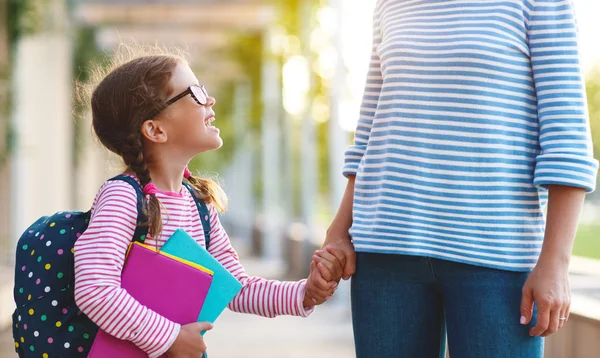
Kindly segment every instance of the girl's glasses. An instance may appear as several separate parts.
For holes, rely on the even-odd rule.
[[[196,85],[192,85],[182,92],[174,97],[167,101],[162,109],[154,112],[148,118],[148,120],[153,118],[159,114],[163,110],[170,105],[181,99],[189,94],[198,104],[203,106],[207,104],[208,100],[208,95],[206,90],[204,86]]]

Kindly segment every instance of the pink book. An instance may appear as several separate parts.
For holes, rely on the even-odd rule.
[[[134,298],[147,307],[170,320],[183,325],[196,322],[213,279],[213,272],[201,266],[162,252],[158,252],[152,247],[135,242],[131,246],[123,269],[121,286]],[[144,358],[148,355],[136,346],[132,342],[118,339],[101,330],[99,330],[89,353],[88,358]]]

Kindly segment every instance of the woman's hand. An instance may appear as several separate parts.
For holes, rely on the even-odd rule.
[[[546,337],[558,331],[564,324],[569,317],[570,309],[570,283],[568,273],[568,266],[559,262],[553,261],[540,261],[533,270],[529,276],[523,288],[523,293],[521,305],[521,324],[529,324],[532,318],[533,305],[534,301],[538,309],[536,326],[530,329],[529,334],[532,336],[537,336]]]
[[[353,174],[348,177],[348,183],[338,211],[332,223],[327,232],[326,238],[324,243],[322,249],[337,257],[340,262],[344,259],[342,278],[345,280],[349,279],[356,271],[356,256],[353,244],[349,232],[353,222],[352,215],[352,211],[355,182],[356,177]],[[336,282],[339,282],[340,278],[336,278]]]
[[[568,273],[568,269],[579,217],[585,194],[585,189],[558,185],[549,185],[549,194],[545,235],[541,253],[537,264],[524,285],[521,306],[522,324],[530,324],[534,301],[538,309],[536,326],[529,331],[530,335],[545,337],[554,333],[563,326],[569,316],[570,308],[570,285]]]
[[[356,253],[352,241],[348,232],[340,233],[333,231],[328,233],[323,248],[327,252],[338,257],[339,261],[343,256],[344,264],[341,278],[345,280],[349,279],[356,271]],[[336,278],[336,281],[339,282],[340,278]]]
[[[182,326],[177,338],[166,354],[168,358],[201,358],[207,348],[203,339],[201,332],[212,329],[213,325],[208,322],[197,322],[195,323],[189,324]]]

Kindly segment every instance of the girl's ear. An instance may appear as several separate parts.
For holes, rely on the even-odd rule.
[[[141,131],[143,136],[148,140],[154,143],[161,144],[167,142],[167,134],[165,128],[161,125],[160,121],[150,120],[146,120],[142,125]]]

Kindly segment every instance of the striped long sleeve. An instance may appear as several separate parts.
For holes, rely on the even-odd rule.
[[[77,241],[75,247],[75,299],[79,308],[104,331],[118,338],[131,341],[152,357],[158,357],[169,349],[180,331],[180,326],[139,303],[121,287],[121,276],[126,252],[135,230],[137,214],[136,193],[130,185],[121,181],[109,181],[104,184],[98,193],[92,207],[92,215],[88,228]],[[220,222],[215,208],[210,204],[211,240],[209,252],[242,283],[243,288],[229,306],[234,311],[272,317],[279,315],[293,315],[305,317],[311,313],[303,308],[305,280],[294,282],[284,282],[248,276],[245,271]],[[158,192],[157,196],[162,205],[163,230],[159,238],[147,237],[145,243],[161,247],[176,229],[182,228],[205,247],[204,231],[194,199],[183,186],[179,193]]]
[[[569,0],[425,1],[377,0],[374,16],[374,47],[355,142],[346,152],[344,175],[356,173],[351,233],[356,251],[423,256],[506,270],[529,271],[537,263],[544,237],[544,206],[547,200],[546,187],[551,184],[575,186],[593,191],[599,162],[594,160],[582,78],[577,49],[577,39],[572,5]]]
[[[273,280],[267,280],[263,278],[249,276],[240,262],[237,254],[220,222],[217,211],[210,205],[211,219],[211,243],[208,251],[229,271],[243,284],[242,289],[229,305],[229,309],[236,312],[254,314],[266,317],[273,317],[281,315],[289,315],[307,317],[313,310],[304,310],[303,303],[306,281],[302,280],[297,282],[289,282]]]
[[[568,0],[538,0],[527,3],[529,9],[527,26],[533,76],[537,95],[538,112],[540,127],[539,136],[541,152],[536,159],[534,182],[536,186],[545,188],[550,184],[573,186],[584,188],[589,192],[595,188],[598,163],[593,157],[593,147],[591,141],[584,82],[580,66],[577,39],[577,31],[572,3]]]

